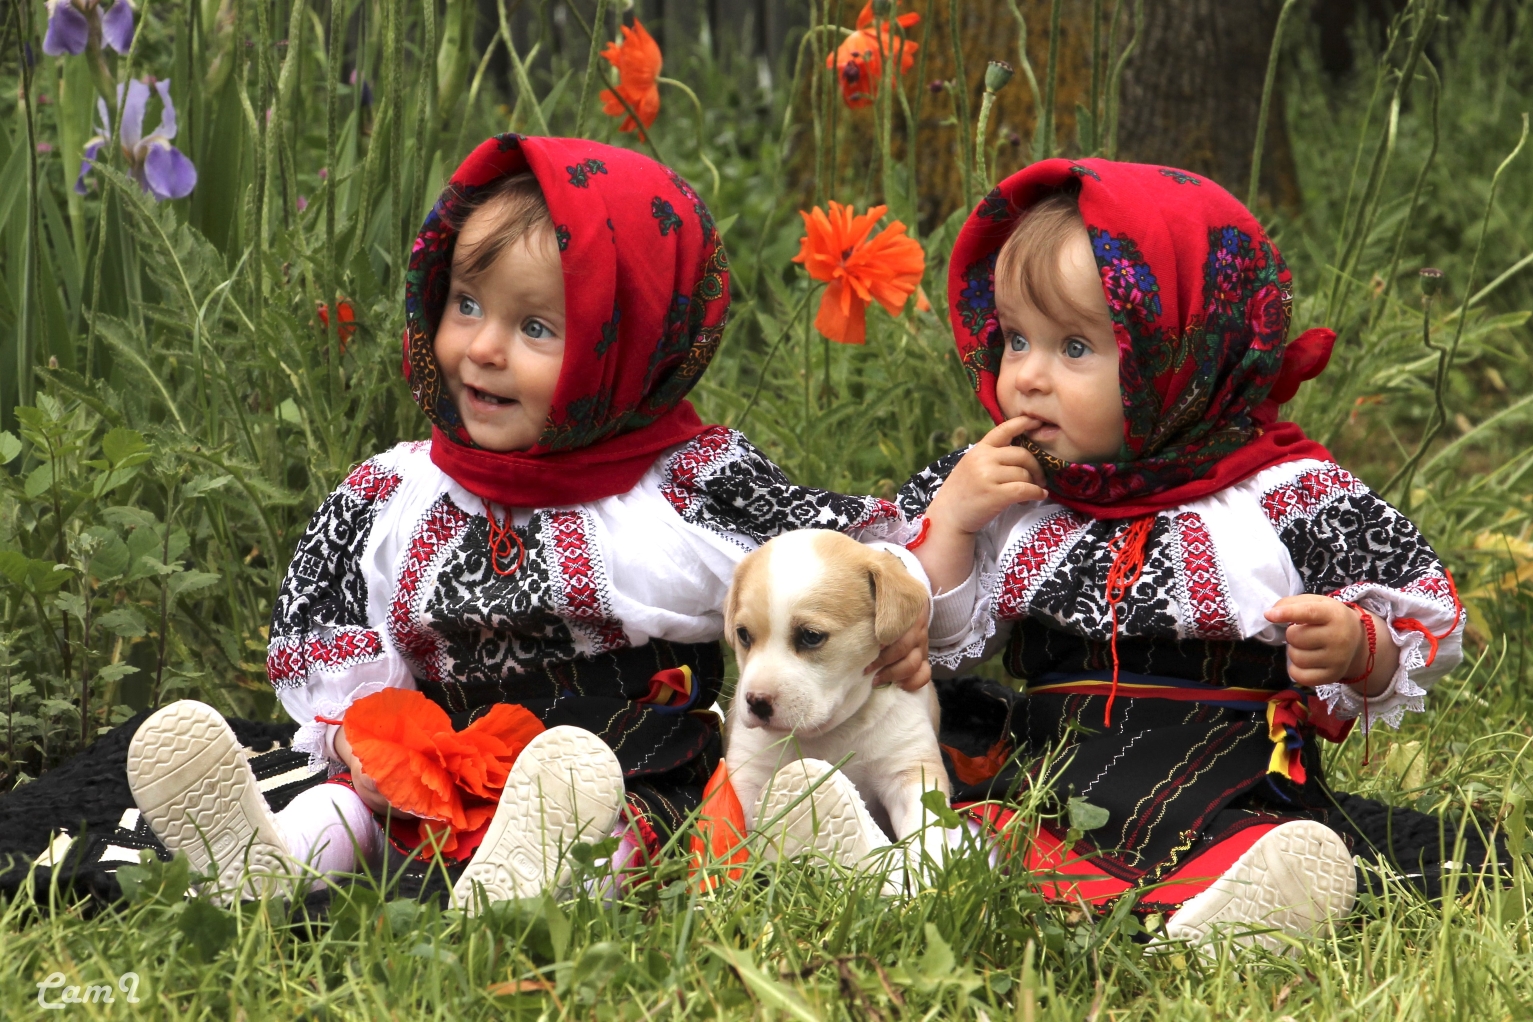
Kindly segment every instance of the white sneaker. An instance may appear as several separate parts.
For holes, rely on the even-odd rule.
[[[130,741],[126,764],[128,783],[142,816],[170,852],[184,852],[196,872],[216,871],[220,897],[259,897],[278,889],[278,881],[295,873],[277,823],[264,800],[240,742],[218,711],[196,700],[181,700],[157,710],[142,723]]]
[[[1279,825],[1259,839],[1207,889],[1185,903],[1167,922],[1166,938],[1199,943],[1217,930],[1241,944],[1255,943],[1276,952],[1290,947],[1278,934],[1305,938],[1319,934],[1327,924],[1350,913],[1356,894],[1356,877],[1352,858],[1341,838],[1329,828],[1314,821],[1296,821]]]
[[[571,873],[564,856],[577,841],[599,841],[613,831],[625,798],[622,768],[606,743],[589,731],[570,726],[557,726],[538,735],[524,748],[513,765],[488,832],[453,889],[453,904],[474,913],[482,903],[534,896],[566,884]],[[476,888],[482,889],[484,902],[476,897]]]
[[[786,860],[810,852],[850,868],[870,865],[864,861],[872,853],[890,844],[871,816],[852,781],[826,761],[805,758],[779,768],[759,797],[754,811],[755,831],[766,838],[762,857],[768,861]]]

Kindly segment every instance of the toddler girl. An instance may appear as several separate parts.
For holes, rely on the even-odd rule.
[[[1169,934],[1197,939],[1219,924],[1306,933],[1350,908],[1356,887],[1350,852],[1324,821],[1330,806],[1314,736],[1340,741],[1356,719],[1364,730],[1421,708],[1429,684],[1459,661],[1464,616],[1448,574],[1413,525],[1276,412],[1328,360],[1333,333],[1314,329],[1288,343],[1290,274],[1249,211],[1211,181],[1172,168],[1055,158],[1013,175],[981,203],[960,233],[950,269],[950,307],[958,347],[981,402],[998,425],[978,445],[949,455],[914,477],[900,494],[905,512],[926,515],[918,555],[936,591],[931,638],[933,661],[949,669],[1004,648],[1006,668],[1027,685],[1006,730],[1025,756],[1062,742],[1069,752],[1054,789],[1107,811],[1107,820],[1072,849],[1046,826],[1029,853],[1032,865],[1082,877],[1069,895],[1099,901],[1137,888],[1142,906],[1170,911]]]
[[[559,855],[573,842],[617,833],[625,841],[614,863],[653,853],[697,805],[720,757],[721,607],[735,563],[776,532],[812,526],[897,539],[907,527],[892,503],[796,487],[737,431],[703,424],[685,398],[715,353],[723,332],[730,288],[724,249],[707,208],[681,177],[638,153],[580,140],[506,135],[483,142],[457,171],[416,239],[406,281],[405,376],[433,427],[431,441],[402,444],[358,466],[316,512],[291,562],[274,611],[267,672],[285,708],[302,725],[293,744],[340,774],[271,818],[216,713],[198,703],[178,703],[149,718],[135,736],[128,767],[136,798],[158,837],[203,868],[212,854],[226,888],[238,885],[245,863],[260,876],[293,859],[323,873],[347,871],[391,841],[403,851],[433,835],[437,852],[454,865],[469,860],[454,893],[461,905],[480,884],[491,899],[534,895],[559,880]],[[927,678],[924,620],[878,659],[879,680],[920,686]],[[390,812],[387,836],[374,819]]]

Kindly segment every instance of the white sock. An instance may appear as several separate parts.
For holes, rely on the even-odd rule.
[[[383,846],[384,834],[369,808],[351,788],[340,784],[324,783],[303,791],[275,816],[291,856],[322,875],[354,872],[360,862],[376,865]],[[324,882],[320,879],[310,886],[316,888]]]

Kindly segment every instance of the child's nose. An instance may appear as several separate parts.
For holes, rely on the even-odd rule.
[[[493,323],[487,322],[476,332],[468,350],[468,355],[476,364],[503,369],[509,362],[510,337],[503,330]]]
[[[1030,353],[1027,357],[1022,359],[1018,366],[1014,380],[1014,386],[1021,393],[1047,392],[1051,385],[1051,373],[1048,359],[1035,353]]]

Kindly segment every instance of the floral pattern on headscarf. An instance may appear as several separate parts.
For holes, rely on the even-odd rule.
[[[1148,499],[1171,490],[1185,495],[1187,485],[1211,475],[1218,464],[1258,439],[1270,417],[1265,401],[1282,372],[1289,319],[1290,273],[1255,218],[1229,193],[1212,182],[1172,168],[1098,160],[1051,160],[1039,162],[1007,179],[982,200],[959,234],[950,269],[950,304],[957,348],[982,404],[998,423],[1005,419],[995,392],[1003,340],[996,318],[994,274],[997,252],[1030,206],[1055,190],[1079,187],[1079,204],[1117,339],[1125,427],[1122,447],[1116,460],[1099,464],[1057,463],[1049,467],[1048,489],[1061,499],[1093,510]]]

